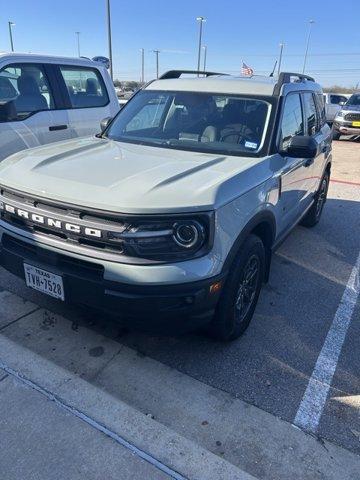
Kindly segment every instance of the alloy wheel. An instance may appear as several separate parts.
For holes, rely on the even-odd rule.
[[[317,219],[319,217],[321,213],[326,200],[327,190],[327,181],[325,177],[322,181],[321,187],[319,192],[318,195],[316,207],[316,215]]]
[[[252,305],[256,296],[256,292],[259,279],[260,269],[260,261],[258,255],[252,255],[248,260],[243,270],[235,301],[235,317],[238,324],[244,320]]]

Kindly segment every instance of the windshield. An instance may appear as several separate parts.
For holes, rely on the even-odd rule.
[[[156,91],[145,90],[138,93],[118,115],[106,133],[108,138],[119,141],[179,149],[192,150],[209,153],[221,152],[231,155],[245,155],[257,153],[261,149],[264,139],[271,108],[271,104],[265,100],[244,96],[190,92]]]
[[[360,105],[360,94],[353,94],[349,99],[346,104],[347,105]]]

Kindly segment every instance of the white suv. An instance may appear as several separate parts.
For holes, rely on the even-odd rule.
[[[40,55],[12,53],[8,54],[0,54],[0,161],[10,155],[20,150],[58,141],[94,134],[98,131],[99,121],[106,116],[114,116],[119,110],[119,105],[112,82],[104,64],[82,58],[65,58]]]

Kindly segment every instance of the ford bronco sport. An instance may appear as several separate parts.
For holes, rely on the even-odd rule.
[[[141,89],[115,117],[102,122],[102,133],[95,137],[71,140],[16,153],[0,164],[0,265],[24,279],[28,286],[59,299],[99,307],[116,313],[132,322],[163,321],[167,324],[180,323],[191,329],[206,324],[216,337],[225,340],[235,339],[245,331],[253,315],[262,284],[268,279],[272,253],[298,222],[311,227],[319,221],[327,195],[331,163],[331,130],[326,123],[322,89],[312,78],[301,74],[282,73],[276,78],[254,76],[245,78],[205,72],[194,78],[181,74],[194,72],[171,71]]]

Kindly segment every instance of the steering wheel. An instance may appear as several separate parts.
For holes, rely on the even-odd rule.
[[[238,141],[235,143],[239,144],[245,137],[243,134],[238,131],[234,130],[231,130],[231,131],[224,133],[220,138],[220,142],[224,142],[226,138],[231,137],[229,136],[234,136],[238,137]]]

